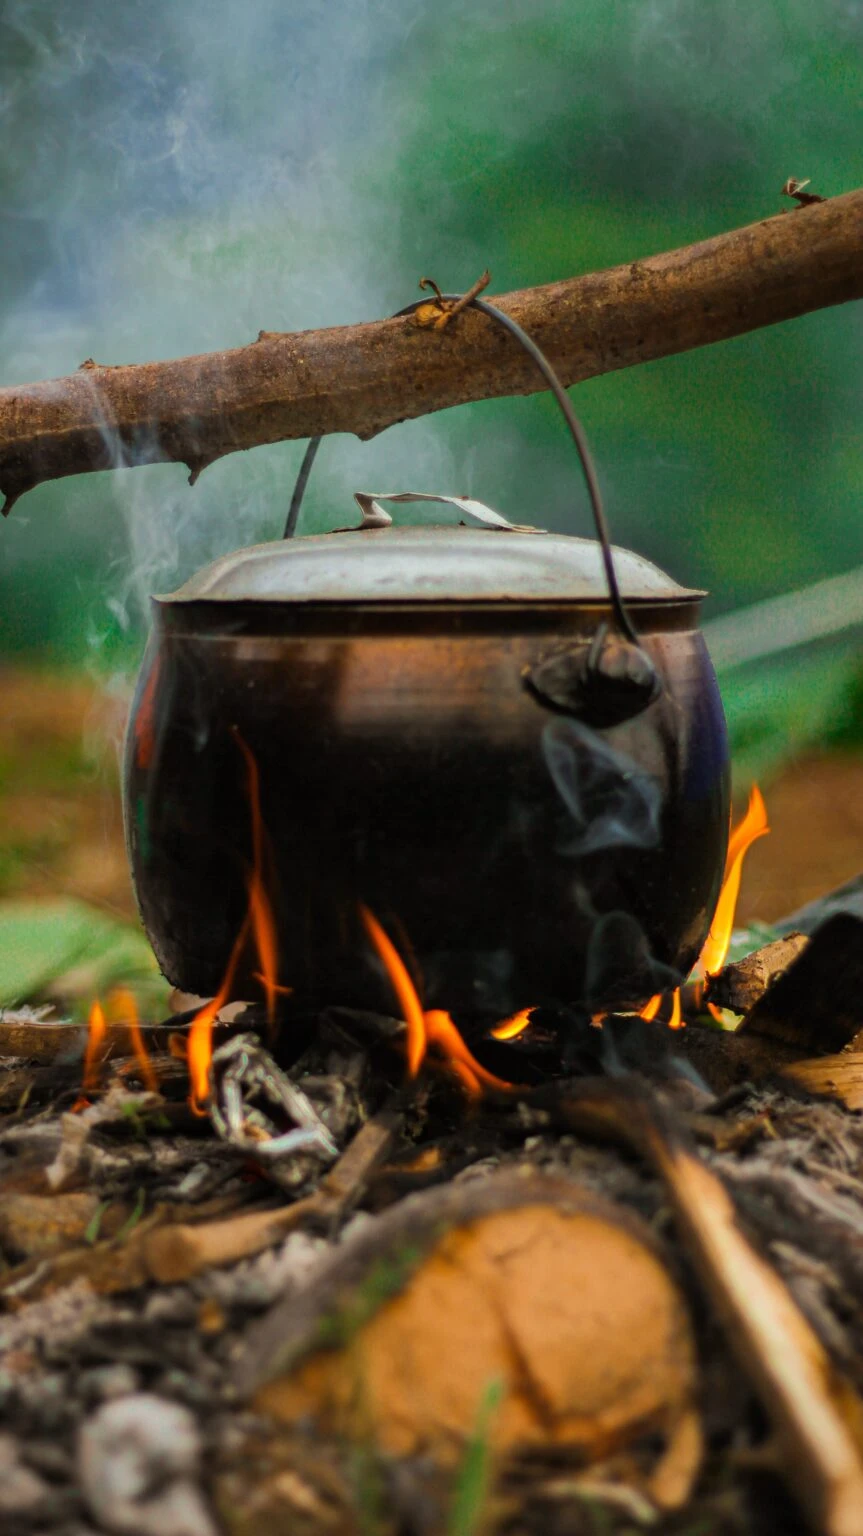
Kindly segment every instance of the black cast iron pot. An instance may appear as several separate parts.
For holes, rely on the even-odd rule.
[[[379,498],[358,497],[365,514],[360,529],[257,546],[220,559],[171,596],[154,600],[154,625],[132,710],[125,762],[125,816],[133,877],[143,922],[165,974],[177,988],[209,996],[219,990],[245,917],[254,851],[249,763],[256,764],[262,826],[257,858],[277,927],[279,978],[299,1010],[335,1003],[393,1012],[392,993],[359,917],[360,903],[373,911],[405,958],[426,1006],[491,1017],[549,1000],[598,1008],[644,997],[688,973],[707,933],[723,870],[729,815],[728,747],[718,686],[697,621],[702,593],[684,590],[644,558],[609,546],[589,464],[600,543],[512,527],[470,502],[455,503],[480,526],[389,528]],[[260,962],[248,944],[238,959],[230,991],[239,998],[257,995]],[[576,433],[569,403],[547,366],[539,360]]]
[[[228,556],[155,605],[155,622],[132,713],[126,753],[126,823],[135,886],[145,927],[167,978],[182,989],[210,996],[219,988],[246,909],[252,834],[246,763],[238,735],[257,761],[267,849],[265,877],[278,923],[281,979],[302,1003],[392,1007],[356,913],[359,901],[371,907],[412,964],[427,1005],[504,1013],[544,999],[609,1003],[614,993],[657,990],[639,971],[647,957],[682,974],[693,964],[709,926],[723,865],[729,813],[726,731],[715,678],[697,622],[700,593],[685,591],[637,555],[614,551],[621,592],[662,688],[653,703],[613,725],[593,725],[566,696],[567,666],[577,676],[601,625],[612,622],[596,545],[576,538],[468,528],[408,528],[339,533],[262,546]],[[248,967],[236,977],[236,996],[256,991]]]

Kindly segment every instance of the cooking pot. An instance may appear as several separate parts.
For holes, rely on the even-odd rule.
[[[386,508],[407,498],[362,495],[359,527],[254,546],[219,559],[170,596],[154,599],[154,621],[130,717],[124,775],[127,842],[141,917],[164,973],[177,988],[211,997],[220,988],[247,911],[250,865],[256,857],[276,927],[280,979],[298,1010],[336,1004],[392,1012],[392,995],[360,916],[361,903],[377,916],[410,967],[426,1007],[497,1017],[542,1001],[579,1003],[593,1010],[650,994],[689,971],[707,934],[723,871],[729,816],[728,747],[720,694],[697,619],[703,592],[684,589],[640,555],[599,542],[512,525],[466,498],[411,498],[427,506],[450,501],[460,526],[392,526]],[[252,949],[237,958],[231,994],[248,998],[261,991]],[[250,762],[256,767],[256,792],[250,801]]]

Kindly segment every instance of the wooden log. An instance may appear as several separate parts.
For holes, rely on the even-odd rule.
[[[586,1079],[547,1087],[532,1096],[532,1103],[544,1106],[550,1123],[629,1146],[645,1157],[665,1184],[681,1238],[732,1347],[773,1422],[778,1465],[806,1511],[814,1529],[826,1536],[863,1536],[863,1403],[847,1378],[839,1372],[779,1276],[752,1247],[740,1227],[735,1206],[718,1176],[706,1167],[654,1096],[635,1080],[618,1079],[613,1083]]]
[[[798,1056],[838,1053],[863,1030],[863,920],[848,913],[837,913],[821,925],[793,962],[757,1000],[737,1033],[765,1036],[796,1049]]]
[[[740,1014],[747,1013],[802,952],[809,941],[805,934],[791,933],[756,950],[708,979],[705,997],[720,1008],[727,1008]]]
[[[90,360],[69,378],[0,389],[0,485],[7,513],[17,497],[43,481],[79,473],[159,462],[184,462],[195,479],[203,468],[228,453],[282,440],[346,431],[366,440],[394,423],[469,401],[534,392],[543,386],[534,365],[510,337],[479,313],[467,308],[444,329],[435,329],[442,311],[432,302],[415,317],[291,334],[265,332],[247,347],[171,361],[103,368]],[[495,301],[533,335],[568,385],[611,371],[678,353],[863,296],[863,188],[678,249],[601,272],[504,295]]]
[[[648,1229],[633,1213],[572,1182],[522,1168],[412,1196],[338,1246],[298,1294],[278,1304],[248,1338],[234,1379],[242,1394],[253,1393],[255,1405],[289,1424],[315,1422],[325,1431],[372,1440],[389,1457],[429,1457],[444,1474],[462,1461],[490,1382],[500,1383],[498,1407],[487,1428],[496,1455],[564,1445],[582,1461],[626,1456],[633,1443],[655,1434],[663,1450],[649,1470],[627,1462],[626,1482],[644,1478],[641,1491],[663,1508],[685,1503],[701,1460],[701,1431],[696,1406],[696,1359],[689,1312]]]

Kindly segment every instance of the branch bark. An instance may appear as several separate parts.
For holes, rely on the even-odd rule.
[[[275,441],[346,431],[366,440],[396,422],[477,399],[534,392],[543,387],[530,361],[508,336],[475,311],[465,310],[444,330],[428,324],[440,314],[433,308],[423,316],[288,334],[265,332],[247,347],[170,361],[105,368],[89,362],[68,378],[0,389],[0,485],[7,513],[18,496],[44,481],[83,472],[167,461],[186,463],[193,482],[204,467],[228,453]],[[514,316],[548,355],[567,384],[728,338],[814,310],[863,297],[863,188],[676,250],[611,269],[498,297],[495,302]]]

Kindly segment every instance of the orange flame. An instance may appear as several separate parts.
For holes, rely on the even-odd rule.
[[[109,994],[104,1007],[98,998],[91,1005],[88,1020],[88,1034],[82,1076],[82,1095],[73,1106],[73,1113],[87,1107],[89,1101],[84,1095],[98,1091],[100,1087],[101,1070],[107,1051],[109,1026],[124,1025],[128,1031],[129,1039],[142,1081],[150,1091],[158,1090],[158,1075],[143,1039],[135,997],[127,988],[115,988]]]
[[[222,983],[216,996],[204,1005],[192,1021],[188,1036],[187,1056],[190,1078],[190,1106],[196,1114],[204,1115],[210,1094],[210,1068],[212,1057],[212,1037],[216,1018],[229,999],[240,960],[250,937],[260,968],[252,974],[263,986],[268,1022],[272,1032],[276,1022],[277,997],[291,994],[292,989],[278,982],[278,931],[275,917],[264,879],[264,827],[260,803],[260,777],[257,761],[238,729],[234,728],[233,735],[245,762],[252,837],[252,864],[248,876],[248,905],[244,920],[234,945]]]
[[[449,1013],[442,1010],[429,1010],[424,1016],[429,1046],[435,1044],[448,1064],[462,1080],[471,1096],[478,1096],[482,1086],[503,1092],[513,1092],[513,1086],[483,1068],[468,1049]]]
[[[407,1026],[408,1071],[411,1077],[416,1076],[430,1046],[434,1046],[459,1079],[471,1097],[478,1097],[483,1086],[501,1092],[512,1092],[514,1086],[488,1072],[472,1055],[448,1012],[439,1009],[424,1011],[406,967],[392,942],[371,910],[361,902],[359,910],[362,922],[391,982]]]
[[[427,1050],[427,1037],[425,1017],[411,979],[403,962],[397,951],[375,916],[365,904],[360,903],[360,916],[367,933],[383,964],[395,992],[407,1026],[407,1051],[409,1076],[414,1077],[419,1070]]]
[[[222,983],[216,996],[204,1005],[192,1021],[188,1034],[187,1059],[190,1078],[189,1106],[195,1114],[204,1115],[210,1095],[210,1066],[212,1058],[212,1034],[216,1018],[229,999],[238,964],[249,933],[250,918],[247,914],[234,945]]]
[[[684,1027],[685,1023],[682,1016],[682,1007],[681,990],[678,986],[671,994],[671,1013],[667,1023],[667,1028],[678,1029]],[[639,1017],[647,1021],[652,1021],[658,1014],[665,998],[668,994],[660,993],[654,995],[639,1012]]]
[[[533,1009],[529,1007],[521,1010],[507,1019],[502,1021],[491,1030],[491,1034],[497,1041],[508,1041],[516,1038],[521,1035],[528,1026]]]
[[[743,861],[749,848],[755,840],[769,832],[766,807],[758,785],[753,785],[746,814],[732,831],[729,840],[722,886],[709,932],[694,970],[704,980],[720,970],[728,953],[741,881]],[[674,991],[668,1028],[680,1028],[685,1022],[682,1016],[681,993],[679,988]],[[665,994],[660,993],[653,996],[640,1012],[640,1017],[648,1021],[654,1019],[659,1011]],[[714,1018],[721,1022],[723,1014],[712,1003],[706,1005]],[[698,983],[697,1000],[700,1004],[703,981]]]
[[[88,1021],[88,1034],[84,1062],[82,1087],[85,1093],[96,1091],[99,1086],[100,1070],[106,1042],[107,1029],[105,1015],[100,1000],[95,1000],[90,1009]],[[83,1102],[79,1100],[74,1108],[83,1107]]]
[[[275,1026],[278,995],[288,995],[292,989],[280,986],[278,979],[278,952],[277,925],[263,879],[264,828],[260,805],[260,777],[256,758],[237,729],[233,734],[246,762],[248,794],[252,826],[252,849],[253,861],[248,883],[251,930],[261,969],[256,974],[264,989],[268,1021],[271,1031]]]
[[[743,859],[753,842],[769,832],[766,808],[758,786],[752,785],[747,812],[730,837],[723,884],[708,936],[698,960],[697,969],[705,978],[720,970],[728,953],[741,881]]]
[[[109,995],[108,1003],[112,1024],[121,1023],[128,1029],[130,1040],[142,1081],[147,1089],[154,1092],[158,1090],[158,1075],[144,1043],[140,1025],[136,1001],[133,994],[127,988],[117,988]]]

